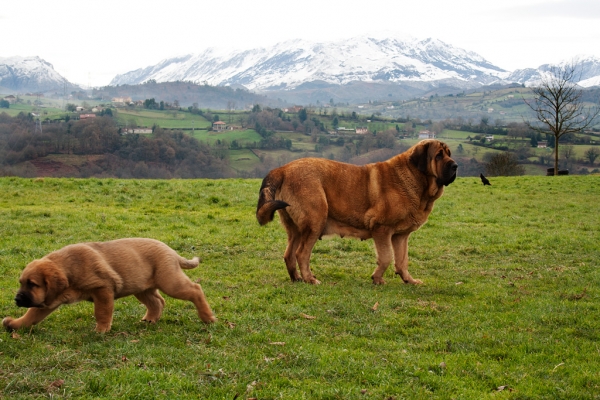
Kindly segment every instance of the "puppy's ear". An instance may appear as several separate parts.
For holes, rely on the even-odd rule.
[[[422,173],[426,174],[428,165],[428,153],[430,142],[424,142],[426,141],[420,143],[414,148],[412,153],[409,158],[410,162],[418,168]]]
[[[56,298],[60,294],[69,286],[67,277],[62,269],[52,261],[50,261],[43,265],[43,277],[46,288],[46,294],[44,302],[46,305],[50,305]]]

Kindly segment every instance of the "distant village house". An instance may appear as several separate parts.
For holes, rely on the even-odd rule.
[[[113,103],[121,103],[128,104],[132,102],[132,101],[131,97],[115,97],[110,101]]]
[[[17,99],[14,95],[8,95],[3,98],[4,100],[9,102],[11,104],[15,104]]]
[[[96,114],[82,114],[79,116],[80,120],[94,118],[96,117]]]
[[[295,106],[288,108],[284,109],[284,112],[295,113],[297,113],[305,107],[301,106],[295,105]]]
[[[226,130],[227,128],[227,126],[225,122],[221,121],[217,121],[212,124],[212,130],[214,131],[221,132]]]
[[[430,132],[430,131],[425,130],[418,133],[420,134],[418,135],[419,139],[434,139],[436,138],[436,134],[434,132]]]
[[[350,128],[340,127],[338,127],[335,131],[334,133],[342,134],[349,133],[355,133],[355,130]]]
[[[367,134],[368,132],[368,128],[366,127],[356,127],[355,129],[355,133],[358,134]]]
[[[152,129],[150,128],[128,128],[130,129],[125,129],[124,132],[126,134],[150,134],[152,133]]]

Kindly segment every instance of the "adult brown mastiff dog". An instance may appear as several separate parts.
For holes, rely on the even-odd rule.
[[[133,295],[148,308],[143,320],[154,323],[161,317],[165,302],[158,289],[172,297],[193,302],[202,321],[209,323],[215,319],[201,287],[190,280],[181,269],[194,269],[199,263],[198,257],[188,260],[180,256],[167,245],[157,240],[140,238],[130,238],[103,242],[94,242],[69,245],[27,265],[20,277],[20,287],[15,298],[17,306],[30,308],[21,318],[15,319],[8,317],[3,320],[3,324],[9,331],[37,324],[61,305],[86,300],[93,301],[97,332],[107,332],[111,329],[114,302],[117,298]]]
[[[437,140],[423,140],[405,152],[383,162],[357,166],[323,159],[311,158],[300,159],[273,170],[264,179],[260,189],[256,215],[259,223],[263,225],[271,221],[277,211],[289,237],[284,259],[292,282],[301,280],[314,284],[320,283],[311,272],[309,262],[312,249],[318,239],[326,235],[348,236],[363,239],[373,238],[377,254],[377,267],[371,276],[374,284],[384,284],[383,276],[393,257],[395,261],[395,271],[406,283],[419,284],[423,282],[412,278],[408,271],[408,239],[410,234],[418,229],[426,222],[436,200],[443,194],[444,188],[455,180],[458,166],[451,156],[450,150],[447,145]]]

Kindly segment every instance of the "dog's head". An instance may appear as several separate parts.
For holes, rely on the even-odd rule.
[[[458,165],[451,157],[451,152],[448,146],[444,143],[440,141],[432,139],[427,139],[418,143],[409,150],[410,154],[409,159],[423,174],[436,177],[437,186],[447,186],[453,182],[456,178]]]
[[[34,307],[42,308],[50,305],[62,291],[67,288],[68,284],[67,277],[59,266],[51,260],[45,259],[40,259],[32,262],[24,269],[19,280],[20,282],[20,288],[15,297],[16,306],[29,308]]]

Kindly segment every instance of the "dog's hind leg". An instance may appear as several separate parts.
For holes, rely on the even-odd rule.
[[[300,243],[300,234],[297,227],[285,211],[280,211],[280,215],[281,221],[285,228],[288,236],[287,246],[284,255],[284,259],[288,273],[292,282],[298,281],[302,281],[302,278],[297,268],[297,263],[296,252]]]
[[[289,275],[292,282],[302,281],[302,277],[299,272],[297,266],[297,261],[296,252],[300,242],[299,237],[298,232],[291,234],[288,233],[288,242],[286,250],[284,254],[284,258],[286,265],[287,270]]]
[[[135,297],[142,303],[146,306],[147,310],[146,314],[142,319],[142,321],[146,321],[152,323],[156,323],[159,319],[161,315],[164,308],[165,302],[164,298],[160,294],[157,289],[150,289],[141,293],[135,294]]]
[[[296,256],[302,277],[305,283],[318,284],[322,283],[312,274],[310,267],[310,258],[313,247],[321,235],[322,229],[317,230],[310,230],[303,232],[301,236],[300,235],[299,245],[296,251]]]
[[[18,329],[22,327],[29,327],[36,324],[40,322],[57,308],[29,308],[25,314],[21,317],[17,319],[9,317],[4,318],[2,322],[4,327],[9,331]]]
[[[394,251],[395,265],[395,273],[401,276],[401,277],[405,283],[416,284],[422,284],[422,281],[417,279],[412,278],[412,277],[408,271],[408,239],[411,234],[404,234],[402,235],[394,235],[392,238],[392,243]]]
[[[188,277],[181,271],[179,271],[180,276],[174,276],[170,281],[159,284],[158,288],[170,297],[193,302],[196,307],[199,316],[202,321],[206,323],[210,323],[216,320],[207,301],[201,286],[190,281]]]

